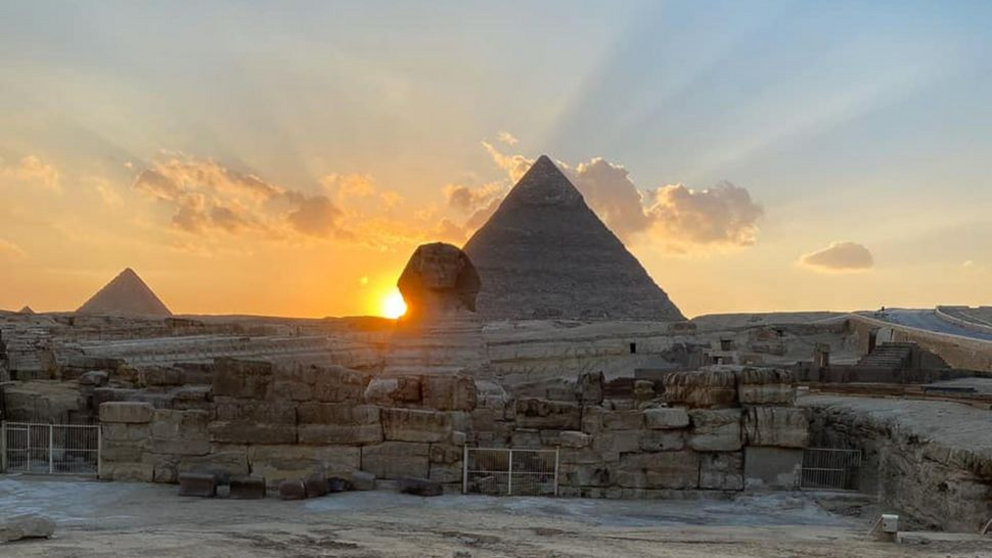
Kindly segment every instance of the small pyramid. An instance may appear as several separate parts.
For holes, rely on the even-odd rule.
[[[26,305],[18,311],[19,314],[28,315],[34,315],[35,313],[31,307],[27,305]]]
[[[685,320],[684,316],[636,259],[588,206],[579,191],[547,156],[542,155],[512,189],[489,220],[473,235],[464,248],[480,275],[482,286],[477,303],[479,312],[485,319],[521,319],[564,318],[591,319]]]
[[[163,316],[172,316],[171,312],[137,274],[128,267],[78,309],[76,313],[85,314]]]

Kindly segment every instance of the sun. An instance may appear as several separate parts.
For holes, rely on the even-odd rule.
[[[397,319],[403,316],[407,310],[407,305],[402,296],[397,290],[388,294],[382,299],[381,306],[381,315],[387,318]]]

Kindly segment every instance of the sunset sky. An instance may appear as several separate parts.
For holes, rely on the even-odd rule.
[[[531,161],[545,152],[561,165],[591,205],[688,316],[717,312],[857,309],[992,302],[992,2],[352,2],[42,2],[0,2],[0,309],[72,310],[125,267],[132,266],[176,313],[244,313],[313,317],[378,313],[415,245],[436,239],[462,244]]]

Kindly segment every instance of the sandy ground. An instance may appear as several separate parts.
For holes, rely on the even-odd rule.
[[[338,494],[303,502],[210,500],[178,498],[175,486],[8,478],[0,479],[0,513],[39,512],[58,521],[56,538],[0,545],[0,556],[35,557],[321,557],[471,556],[476,557],[709,557],[965,557],[992,556],[992,538],[961,537],[898,545],[866,540],[864,520],[830,514],[807,497],[788,494],[740,498],[735,501],[617,501],[539,498],[495,498],[476,496],[446,496],[427,499],[384,492]]]

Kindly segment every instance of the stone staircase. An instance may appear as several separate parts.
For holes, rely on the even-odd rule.
[[[870,353],[864,356],[859,360],[858,365],[865,367],[888,369],[903,369],[910,366],[913,352],[916,345],[912,343],[882,343],[874,348]]]

